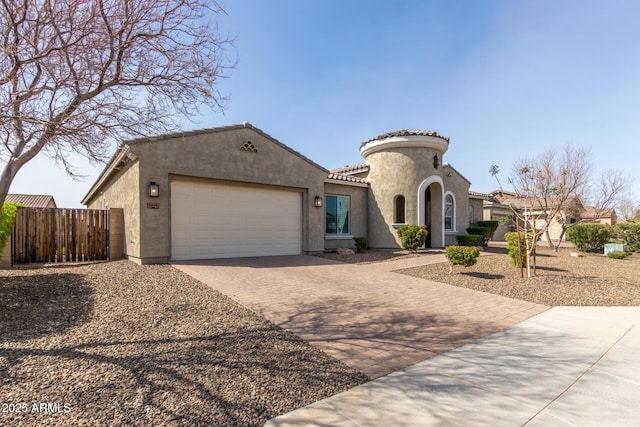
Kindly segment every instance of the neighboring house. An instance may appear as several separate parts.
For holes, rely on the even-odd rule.
[[[526,205],[531,202],[526,198],[511,192],[497,190],[490,193],[491,199],[486,202],[484,206],[484,215],[485,219],[499,219],[508,217],[514,219],[513,209],[523,213],[526,207],[535,219],[535,225],[533,220],[529,221],[529,228],[535,227],[540,228],[543,226],[547,218],[548,211],[541,207],[545,205],[544,201],[536,201],[534,208]],[[560,236],[562,232],[562,225],[557,217],[564,217],[566,226],[580,221],[580,215],[584,208],[578,197],[570,197],[564,204],[558,215],[550,221],[548,230],[551,240],[557,240]],[[502,225],[495,235],[494,240],[499,240],[498,237],[504,238],[504,234],[509,231],[507,225]],[[545,232],[541,237],[541,241],[547,241],[547,236]],[[566,241],[566,235],[562,237]],[[522,222],[519,226],[523,227]]]
[[[512,231],[512,229],[515,225],[514,219],[515,215],[509,206],[500,202],[496,192],[492,192],[487,199],[483,200],[483,220],[495,220],[499,221],[499,225],[494,235],[492,240],[497,241],[504,241],[506,232]]]
[[[33,208],[55,208],[57,207],[53,196],[49,195],[14,194],[10,193],[5,197],[5,202],[14,202],[19,203],[26,207]],[[0,268],[9,268],[11,265],[11,247],[10,240],[9,238],[4,248],[2,248],[2,254],[0,258]]]
[[[489,200],[492,200],[490,195],[473,191],[469,191],[469,221],[470,225],[477,225],[477,222],[485,219],[483,211],[484,209],[484,203]]]
[[[35,208],[57,208],[56,203],[53,196],[49,195],[16,194],[8,193],[5,199],[5,202],[14,202],[22,204],[24,207]]]
[[[155,263],[176,260],[317,253],[341,247],[354,247],[353,237],[365,236],[371,248],[400,248],[396,230],[400,224],[425,224],[430,230],[427,246],[440,247],[455,243],[456,233],[464,234],[469,222],[470,202],[469,181],[442,160],[450,139],[431,131],[403,130],[378,136],[362,143],[360,149],[364,163],[328,171],[247,122],[242,124],[127,141],[123,142],[82,201],[89,208],[124,208],[125,252],[129,259],[141,263]],[[473,201],[472,205],[479,210],[480,203]]]
[[[580,215],[581,221],[587,223],[596,223],[612,225],[616,225],[617,221],[617,215],[615,209],[612,208],[598,209],[592,206],[585,206],[583,211]]]

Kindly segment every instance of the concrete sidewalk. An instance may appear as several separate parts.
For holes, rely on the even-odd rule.
[[[640,307],[601,308],[595,307],[556,307],[490,336],[269,421],[266,426],[471,426],[637,426],[640,418]]]

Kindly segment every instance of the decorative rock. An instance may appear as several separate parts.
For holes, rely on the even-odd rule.
[[[355,254],[354,250],[347,248],[338,248],[337,250],[336,248],[336,253],[340,255],[355,255]]]
[[[577,257],[576,258],[580,257],[584,257],[584,255],[580,253],[574,252],[573,251],[570,255],[573,257]]]

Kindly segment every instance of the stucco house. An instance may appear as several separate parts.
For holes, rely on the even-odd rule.
[[[581,222],[588,223],[596,223],[610,225],[612,226],[617,224],[617,214],[614,208],[610,208],[598,209],[593,206],[585,206],[583,211],[580,215]]]
[[[442,159],[449,146],[449,139],[432,131],[402,130],[381,135],[363,142],[360,147],[363,163],[329,171],[245,121],[241,124],[126,141],[122,143],[81,202],[89,208],[102,209],[107,207],[124,209],[124,245],[127,258],[140,263],[155,263],[176,260],[313,253],[354,246],[353,237],[364,236],[372,248],[400,248],[396,228],[402,224],[427,225],[430,231],[427,246],[440,247],[455,243],[455,235],[465,233],[470,214],[469,181]]]
[[[512,209],[522,212],[528,207],[529,213],[537,220],[529,220],[528,228],[541,228],[544,224],[548,216],[549,210],[544,208],[546,202],[542,199],[536,201],[534,207],[528,206],[531,202],[529,199],[511,192],[500,190],[496,190],[489,194],[490,198],[484,202],[484,215],[485,219],[497,220],[502,220],[502,224],[494,235],[494,240],[504,239],[504,234],[509,230],[507,224],[511,224],[512,230],[515,226],[515,216]],[[552,241],[558,239],[562,234],[562,224],[559,219],[563,219],[566,225],[573,224],[580,221],[580,216],[584,209],[583,205],[578,197],[572,196],[565,201],[555,218],[551,218],[548,229],[548,236]],[[540,238],[541,241],[547,241],[547,235],[545,232]],[[520,223],[520,227],[524,227],[524,223]],[[563,235],[563,240],[566,240],[566,235]]]

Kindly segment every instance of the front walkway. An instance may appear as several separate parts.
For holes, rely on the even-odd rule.
[[[427,426],[605,426],[636,427],[640,418],[640,329],[640,307],[555,307],[530,319],[488,337],[271,420],[264,426],[275,427],[326,425],[346,427]]]
[[[360,370],[373,379],[412,365],[504,329],[548,309],[544,306],[398,274],[391,271],[432,262],[444,262],[444,255],[427,255],[420,257],[362,265],[346,264],[312,256],[270,257],[179,262],[174,266],[258,313],[278,325],[292,332],[348,365]]]

